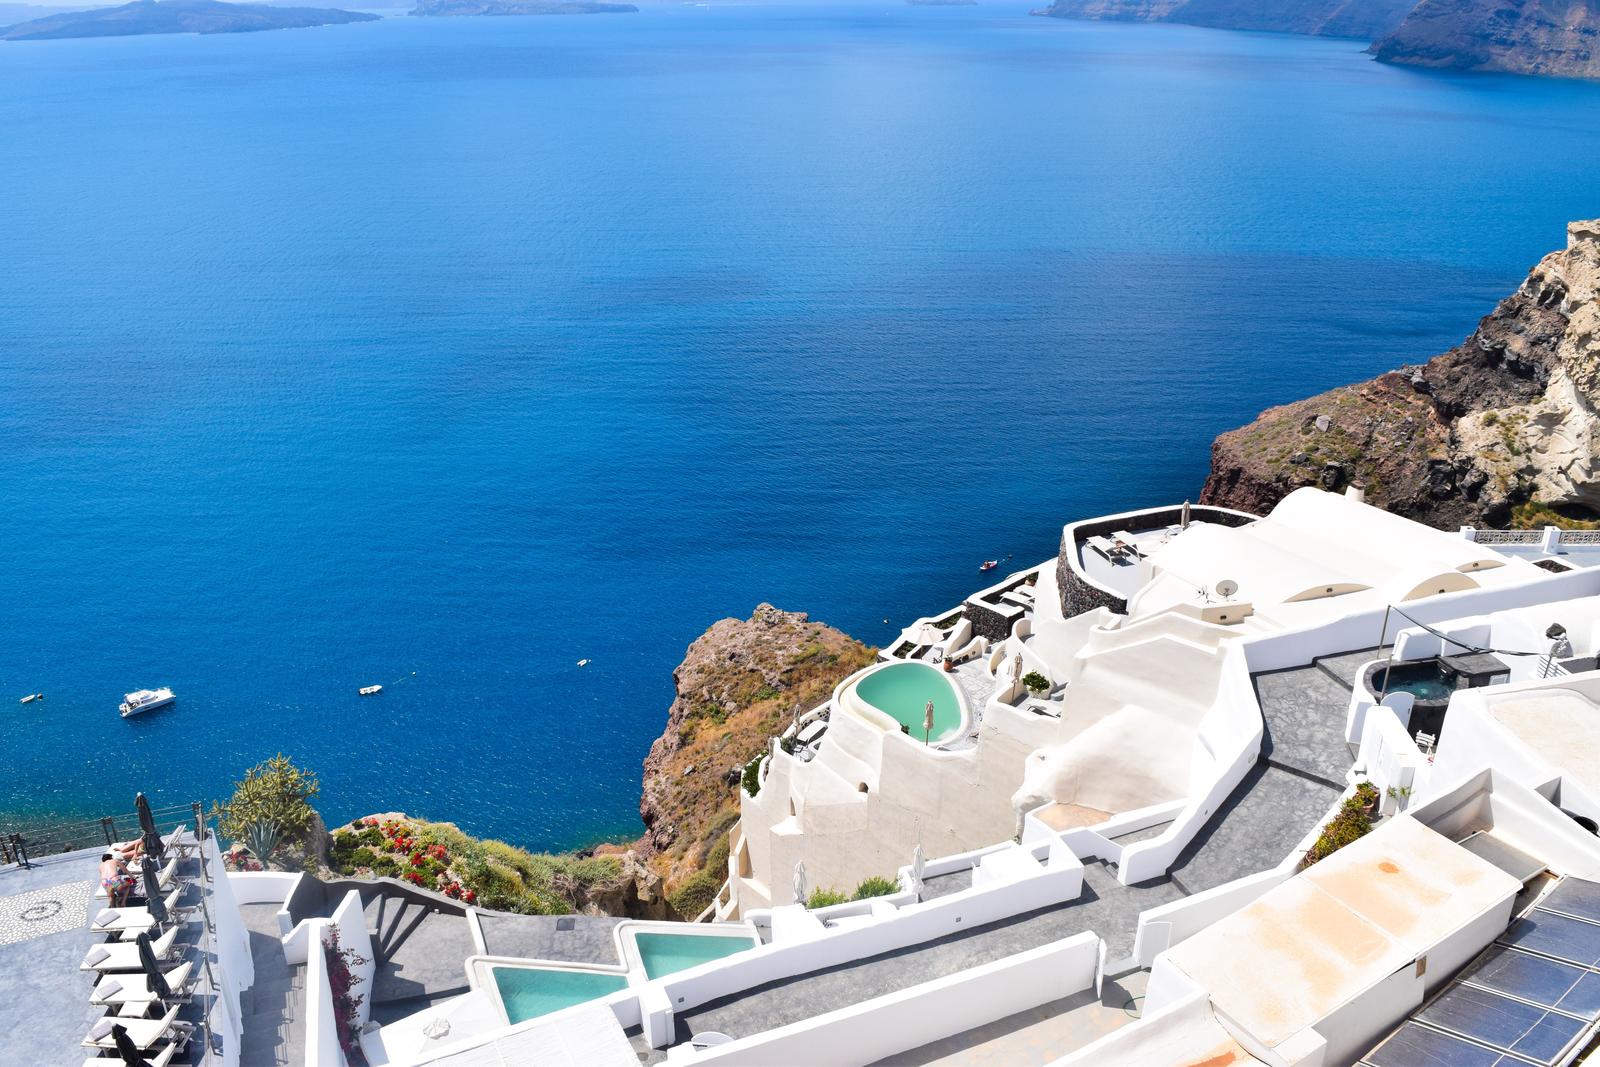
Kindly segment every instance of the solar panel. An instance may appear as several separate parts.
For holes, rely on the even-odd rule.
[[[1553,1063],[1580,1034],[1585,1026],[1584,1022],[1474,986],[1456,984],[1415,1015],[1417,1020],[1506,1051],[1544,1063]]]
[[[1514,924],[1500,942],[1589,967],[1600,963],[1600,925],[1548,911],[1540,907],[1533,910]]]
[[[1503,946],[1495,946],[1489,950],[1462,976],[1461,981],[1550,1007],[1559,1007],[1565,1011],[1593,1019],[1600,1011],[1600,977],[1581,968]]]
[[[1407,1022],[1381,1045],[1366,1056],[1362,1062],[1375,1067],[1506,1067],[1517,1062],[1497,1052],[1419,1025],[1414,1022]]]
[[[1538,903],[1540,908],[1600,923],[1600,883],[1568,877],[1562,880],[1551,893]]]

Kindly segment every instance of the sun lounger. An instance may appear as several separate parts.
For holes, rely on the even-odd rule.
[[[163,890],[167,889],[177,876],[176,872],[180,861],[180,857],[174,856],[158,873],[158,884]],[[105,899],[108,893],[102,881],[97,887],[94,894],[95,899]],[[142,880],[139,886],[135,886],[136,891],[142,886]],[[137,871],[132,872],[137,876]]]
[[[157,924],[148,907],[103,908],[91,923],[91,929],[95,932],[120,934],[124,940],[133,940],[139,932],[147,932]],[[178,920],[178,902],[184,892],[185,886],[178,886],[169,893],[164,901],[171,920]]]
[[[146,1061],[153,1067],[168,1067],[177,1052],[178,1045],[170,1043],[162,1047],[159,1053],[145,1056]],[[84,1060],[84,1067],[110,1067],[122,1061],[110,1058],[92,1057]]]
[[[99,979],[90,996],[90,1003],[105,1006],[143,1003],[147,1004],[158,999],[150,987],[149,977],[142,973],[127,974],[106,974]],[[186,995],[193,969],[192,961],[186,961],[162,973],[175,999],[180,999]]]
[[[187,1035],[189,1027],[176,1021],[180,1006],[171,1005],[160,1019],[131,1019],[107,1016],[96,1022],[82,1042],[83,1047],[103,1049],[116,1049],[116,1042],[112,1032],[112,1026],[122,1026],[135,1047],[147,1052],[162,1039],[170,1037],[176,1040]]]
[[[1111,560],[1121,552],[1109,539],[1102,535],[1092,535],[1086,539],[1087,545],[1106,560]]]
[[[137,951],[137,945],[133,942],[109,942],[91,947],[80,966],[80,970],[110,973],[129,971],[139,971],[141,967]],[[176,941],[179,926],[173,924],[164,934],[150,944],[157,960],[164,960],[173,955],[179,948]]]

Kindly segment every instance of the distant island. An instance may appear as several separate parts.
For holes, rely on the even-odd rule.
[[[976,6],[977,0],[905,0],[910,6]]]
[[[1393,32],[1375,42],[1370,50],[1379,61],[1441,68],[1600,79],[1600,5],[1571,0],[1422,0]]]
[[[249,32],[375,21],[381,16],[340,10],[225,3],[220,0],[137,0],[121,6],[55,14],[0,29],[0,40],[17,41],[185,33],[208,34]]]
[[[419,16],[489,16],[512,15],[547,15],[638,12],[638,8],[630,3],[604,2],[600,0],[420,0],[411,14]]]
[[[1073,19],[1167,22],[1221,29],[1278,32],[1359,39],[1373,42],[1369,50],[1381,62],[1456,69],[1600,79],[1600,9],[1585,0],[1404,0],[1070,0],[1055,0],[1034,14]]]

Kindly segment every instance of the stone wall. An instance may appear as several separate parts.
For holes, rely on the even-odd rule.
[[[971,621],[975,634],[997,644],[1009,637],[1017,616],[1008,616],[991,606],[976,600],[969,600],[964,607],[966,617]]]

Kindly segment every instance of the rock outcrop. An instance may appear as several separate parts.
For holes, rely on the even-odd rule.
[[[1600,231],[1600,220],[1570,224],[1567,247],[1542,259],[1519,289],[1502,302],[1463,343],[1423,364],[1267,411],[1249,425],[1219,436],[1213,447],[1211,472],[1201,495],[1201,502],[1263,513],[1294,488],[1312,484],[1335,490],[1360,484],[1370,502],[1434,526],[1536,524],[1600,517]]]
[[[1405,18],[1416,0],[1054,0],[1051,6],[1036,12],[1054,17],[1107,20],[1169,22],[1223,29],[1279,32],[1372,40],[1392,32]]]
[[[1383,62],[1478,71],[1491,71],[1600,79],[1600,6],[1592,0],[1422,0],[1392,32],[1375,42],[1370,51]]]
[[[665,728],[646,756],[640,812],[647,831],[635,847],[666,882],[668,896],[685,912],[725,879],[726,833],[738,816],[738,781],[743,765],[759,754],[797,715],[825,702],[839,681],[872,661],[875,652],[835,628],[762,603],[748,620],[723,619],[692,643],[674,675],[676,691]],[[697,892],[686,897],[679,895],[699,875]]]
[[[375,14],[331,9],[268,6],[264,4],[239,4],[210,0],[138,0],[121,6],[59,13],[0,29],[0,39],[11,41],[50,40],[94,37],[187,33],[206,34],[251,32],[278,29],[303,28],[379,20]]]

